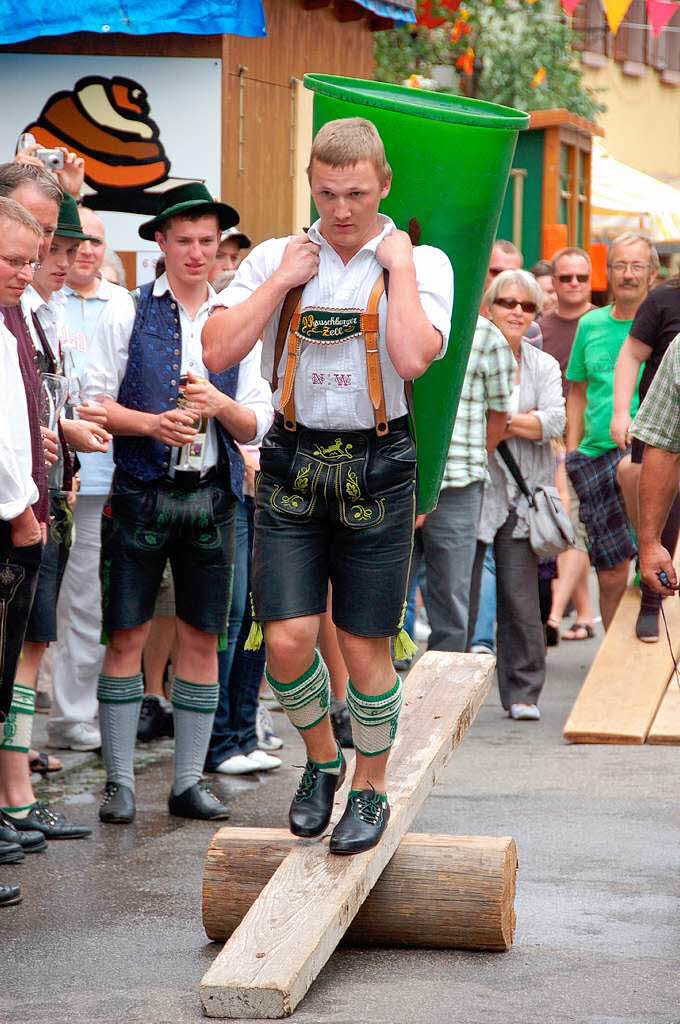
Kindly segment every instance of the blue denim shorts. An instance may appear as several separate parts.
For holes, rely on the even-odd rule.
[[[295,432],[286,431],[278,414],[262,445],[259,474],[257,479],[252,584],[255,619],[264,622],[323,613],[326,607],[329,579],[333,587],[333,618],[337,626],[352,635],[372,637],[396,635],[402,621],[411,558],[415,509],[416,449],[405,417],[391,422],[388,434],[379,438],[373,429],[350,431],[318,431],[299,426]]]
[[[100,571],[102,586],[103,627],[105,634],[142,625],[152,617],[166,562],[170,561],[175,589],[175,606],[177,617],[202,632],[218,635],[224,631],[232,587],[234,528],[234,501],[228,481],[216,474],[191,491],[181,489],[168,480],[143,482],[116,468],[110,498],[103,509]]]

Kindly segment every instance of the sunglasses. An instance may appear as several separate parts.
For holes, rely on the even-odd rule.
[[[589,273],[580,273],[582,274],[573,273],[571,274],[561,274],[557,275],[557,279],[563,284],[570,283],[574,279],[583,284],[589,281],[590,275]]]
[[[513,310],[519,305],[524,313],[535,313],[537,309],[537,303],[530,301],[523,301],[513,298],[498,298],[494,300],[494,304],[508,310]]]

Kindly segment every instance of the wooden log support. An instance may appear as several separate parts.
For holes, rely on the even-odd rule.
[[[640,606],[640,590],[630,587],[625,593],[576,699],[564,728],[564,740],[574,743],[644,744],[661,702],[673,669],[673,664],[663,628],[659,642],[650,644],[639,641],[635,634],[635,625]],[[680,656],[680,602],[677,598],[665,600],[664,607],[676,659]]]
[[[513,838],[467,837],[407,833],[343,938],[347,945],[505,951],[512,946],[515,924],[514,901],[518,856]],[[296,841],[288,830],[224,827],[215,834],[206,857],[203,880],[203,924],[209,939],[224,942],[229,938]]]
[[[327,838],[313,842],[299,841],[281,864],[202,979],[200,993],[204,1013],[211,1017],[267,1019],[290,1016],[334,950],[401,841],[417,813],[472,722],[489,689],[495,660],[488,656],[429,652],[422,657],[406,679],[404,708],[389,770],[390,820],[379,844],[372,849],[354,857],[335,857],[328,854]],[[343,810],[348,782],[334,810],[331,828]]]

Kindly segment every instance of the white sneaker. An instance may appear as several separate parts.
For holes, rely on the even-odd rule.
[[[415,616],[413,631],[413,639],[417,642],[426,642],[431,634],[431,627],[423,612]]]
[[[490,656],[495,656],[494,652],[489,648],[485,645],[481,644],[475,644],[470,647],[470,653],[492,655]]]
[[[272,770],[281,766],[282,762],[279,758],[271,755],[260,749],[256,749],[249,754],[246,759],[255,765],[257,770],[261,770],[265,771]]]
[[[271,714],[267,707],[259,701],[256,719],[256,732],[259,750],[267,751],[280,749],[283,745],[283,740],[276,735]]]
[[[62,723],[48,726],[48,739],[47,746],[52,749],[69,749],[79,752],[95,751],[101,747],[101,735],[99,730],[93,723],[85,722],[75,722],[71,723]]]
[[[516,720],[540,720],[540,711],[536,704],[514,703],[509,710],[510,717]]]
[[[251,773],[259,769],[255,762],[245,755],[233,755],[220,763],[215,769],[216,773],[228,775],[237,775]]]

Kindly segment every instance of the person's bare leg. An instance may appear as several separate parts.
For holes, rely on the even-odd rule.
[[[329,670],[332,697],[343,702],[346,698],[348,675],[348,670],[341,651],[335,625],[332,618],[332,590],[329,584],[327,609],[320,618],[319,639],[319,647],[323,658]]]
[[[578,620],[592,625],[592,611],[587,590],[590,567],[590,562],[587,554],[582,550],[575,548],[570,548],[558,556],[558,578],[553,581],[551,610],[547,621],[559,629],[561,621],[570,598],[573,599],[579,615]],[[577,594],[580,602],[580,607],[576,603]]]
[[[25,807],[34,803],[36,799],[31,783],[31,774],[29,766],[29,755],[22,751],[10,750],[0,750],[0,807]],[[38,671],[40,663],[47,646],[45,643],[37,643],[25,641],[15,676],[15,684],[35,691]]]
[[[610,569],[602,569],[597,571],[600,593],[600,608],[604,630],[608,630],[617,608],[626,588],[629,570],[630,561],[627,560]]]
[[[165,670],[175,641],[176,629],[176,620],[174,616],[154,616],[151,623],[148,637],[145,644],[143,654],[144,682],[145,694],[161,697],[165,696],[163,683]]]
[[[632,463],[630,455],[626,455],[620,461],[617,467],[617,481],[623,497],[626,514],[637,534],[638,528],[638,493],[641,464]]]

